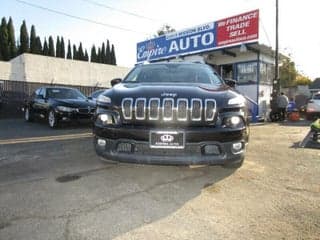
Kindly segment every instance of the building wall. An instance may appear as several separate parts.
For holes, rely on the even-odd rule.
[[[11,64],[7,62],[4,62],[0,61],[0,80],[9,80],[10,76],[11,68]]]
[[[218,65],[231,64],[235,63],[240,62],[254,61],[258,59],[257,55],[256,53],[248,52],[246,53],[237,53],[237,57],[236,58],[231,56],[218,54],[217,53],[209,54],[207,57],[207,62],[211,64]]]
[[[266,54],[261,54],[260,56],[260,60],[263,62],[267,63],[274,64],[274,58],[270,56],[264,55]]]
[[[72,60],[29,54],[23,54],[10,61],[9,65],[11,69],[7,80],[47,83],[74,85],[87,86],[110,87],[110,80],[118,77],[122,78],[129,72],[129,68],[104,64],[92,63],[82,61]]]

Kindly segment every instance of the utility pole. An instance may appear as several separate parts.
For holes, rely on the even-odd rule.
[[[279,9],[278,4],[278,0],[276,0],[276,19],[275,26],[276,24],[275,41],[275,70],[273,82],[272,87],[272,93],[271,108],[273,112],[277,111],[277,97],[279,93],[280,89],[279,69],[279,57],[278,32],[278,15]]]
[[[279,116],[277,102],[277,98],[279,94],[280,88],[279,68],[279,58],[278,31],[278,13],[279,9],[278,6],[278,0],[276,0],[276,22],[275,45],[275,72],[272,87],[272,92],[271,96],[272,98],[270,104],[271,109],[270,116],[271,121],[277,121],[279,120]]]
[[[276,92],[279,93],[280,89],[279,69],[279,44],[278,34],[279,34],[278,30],[279,20],[278,15],[279,9],[278,4],[278,0],[276,0],[276,26],[275,47],[275,74],[276,88]]]

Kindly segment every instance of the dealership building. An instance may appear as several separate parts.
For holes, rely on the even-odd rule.
[[[259,43],[259,10],[255,10],[246,13],[182,30],[163,35],[156,38],[137,43],[137,65],[146,61],[151,62],[186,61],[201,62],[211,65],[225,79],[233,79],[237,81],[236,89],[248,98],[249,107],[253,117],[253,121],[266,118],[268,114],[272,90],[272,84],[274,76],[274,52],[270,47]]]

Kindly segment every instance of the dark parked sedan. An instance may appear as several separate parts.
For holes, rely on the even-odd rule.
[[[25,121],[31,121],[37,118],[47,119],[49,125],[52,129],[58,126],[59,122],[63,121],[67,121],[83,119],[91,119],[95,110],[95,103],[91,101],[78,90],[73,88],[61,87],[41,87],[34,92],[30,101],[27,101],[24,108],[25,112]]]

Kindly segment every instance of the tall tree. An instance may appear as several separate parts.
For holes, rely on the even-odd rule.
[[[111,64],[113,65],[117,65],[116,62],[116,58],[114,45],[112,43],[111,54]]]
[[[295,85],[294,81],[295,81],[297,75],[297,71],[295,67],[295,63],[289,58],[287,58],[283,60],[282,65],[279,69],[280,75],[280,85],[283,87],[290,87]]]
[[[42,55],[42,45],[40,37],[36,37],[35,44],[35,48],[34,53],[40,55]]]
[[[35,26],[33,25],[31,26],[30,39],[30,53],[35,53],[36,49],[36,33]]]
[[[60,56],[61,50],[60,38],[61,37],[57,36],[56,45],[56,55],[54,55],[58,58],[62,57]]]
[[[75,44],[73,44],[73,60],[79,60],[78,55],[77,49]]]
[[[175,29],[171,26],[167,24],[163,24],[165,25],[161,26],[161,28],[157,30],[157,35],[155,36],[160,36],[171,32],[175,32]]]
[[[65,58],[65,46],[64,39],[65,38],[61,37],[60,48],[60,56],[61,58]]]
[[[71,45],[70,40],[68,40],[68,44],[67,55],[67,59],[72,59]]]
[[[19,54],[28,53],[29,51],[29,37],[27,28],[25,20],[23,20],[23,22],[20,28],[20,41]]]
[[[48,56],[50,56],[54,57],[55,56],[55,52],[54,43],[52,36],[49,36],[49,47]]]
[[[17,55],[17,50],[15,36],[15,32],[13,22],[11,16],[7,25],[8,33],[8,37],[9,51],[10,59],[16,57]]]
[[[91,58],[90,61],[93,62],[97,62],[97,54],[95,45],[93,45],[91,49],[91,55],[90,53]]]
[[[89,60],[89,58],[87,50],[85,49],[84,59],[83,60],[88,62]]]
[[[80,60],[84,60],[84,54],[83,49],[81,41],[78,48],[78,59]]]
[[[107,40],[106,53],[106,63],[108,64],[112,64],[112,59],[110,45],[109,40]]]
[[[295,85],[310,85],[312,82],[310,78],[301,74],[297,73],[297,75],[295,81]]]
[[[1,52],[0,50],[0,52],[0,61],[4,59],[3,58]]]
[[[6,61],[10,60],[9,43],[9,36],[7,28],[7,22],[5,17],[3,17],[1,22],[0,29],[0,50],[2,57],[2,59]]]
[[[97,59],[97,63],[102,63],[101,49],[99,46],[98,50]]]
[[[44,42],[42,54],[45,56],[49,56],[49,49],[48,44],[46,39],[45,37]]]
[[[106,63],[106,49],[104,41],[102,44],[101,51],[101,63]]]

